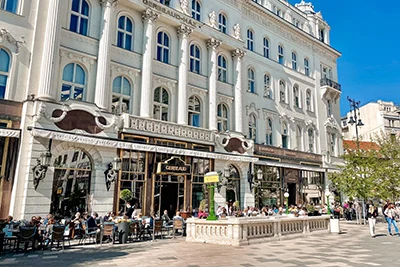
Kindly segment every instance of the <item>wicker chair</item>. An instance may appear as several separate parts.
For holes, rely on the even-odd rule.
[[[50,251],[53,246],[54,242],[57,242],[57,246],[58,248],[60,241],[62,244],[62,250],[64,250],[64,242],[65,238],[64,234],[65,230],[65,226],[59,225],[54,225],[51,232],[51,240]]]
[[[155,238],[156,233],[158,233],[162,240],[163,236],[162,234],[163,226],[163,221],[161,220],[155,220],[153,224],[153,241]]]
[[[16,247],[17,253],[22,250],[19,247],[21,243],[24,244],[25,248],[23,249],[26,251],[30,241],[31,243],[32,241],[32,248],[34,247],[36,232],[36,227],[20,227],[20,231],[17,237],[17,249]]]
[[[184,224],[183,220],[175,219],[173,221],[173,238],[175,238],[175,232],[179,230],[183,231],[182,232],[182,238],[184,234]]]
[[[132,222],[130,225],[130,236],[132,240],[135,239],[135,240],[139,240],[140,232],[140,226],[139,222],[135,221],[137,222]]]
[[[111,238],[112,244],[112,245],[114,244],[115,234],[114,229],[115,223],[113,222],[104,222],[103,225],[101,233],[100,244],[102,245],[104,235],[105,236],[109,236]]]

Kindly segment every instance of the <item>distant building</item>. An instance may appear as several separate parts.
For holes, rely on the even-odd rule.
[[[396,105],[392,102],[388,102],[380,100],[376,102],[371,102],[361,107],[360,108],[360,114],[359,116],[363,122],[364,126],[358,127],[359,140],[366,141],[372,141],[375,137],[380,135],[383,133],[396,135],[400,133],[400,107]],[[344,140],[356,140],[356,133],[355,126],[349,125],[349,120],[352,115],[350,112],[346,114],[348,115],[342,117],[341,121],[342,129]]]

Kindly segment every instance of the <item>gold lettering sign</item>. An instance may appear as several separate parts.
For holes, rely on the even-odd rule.
[[[178,12],[175,12],[172,8],[166,7],[166,6],[156,2],[154,2],[150,0],[143,0],[143,3],[148,6],[155,9],[156,10],[161,12],[174,18],[183,22],[191,25],[194,26],[197,24],[195,20],[188,16]]]

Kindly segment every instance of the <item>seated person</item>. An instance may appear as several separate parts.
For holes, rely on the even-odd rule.
[[[162,216],[161,217],[162,221],[163,219],[163,223],[164,225],[168,225],[172,224],[172,222],[168,214],[168,211],[166,210],[164,210],[164,212]]]
[[[173,220],[179,220],[183,222],[182,224],[183,226],[183,233],[185,233],[185,227],[186,229],[185,225],[186,223],[185,221],[181,216],[180,212],[178,211],[177,210],[175,217],[174,215]]]
[[[91,216],[87,219],[87,223],[88,231],[91,232],[96,231],[96,241],[98,242],[100,239],[100,235],[101,229],[100,231],[98,216],[97,212],[93,212]]]

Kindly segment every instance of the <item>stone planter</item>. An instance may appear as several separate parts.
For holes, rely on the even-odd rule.
[[[125,244],[127,241],[129,233],[129,222],[120,222],[118,225],[118,229],[119,243],[121,244]]]

